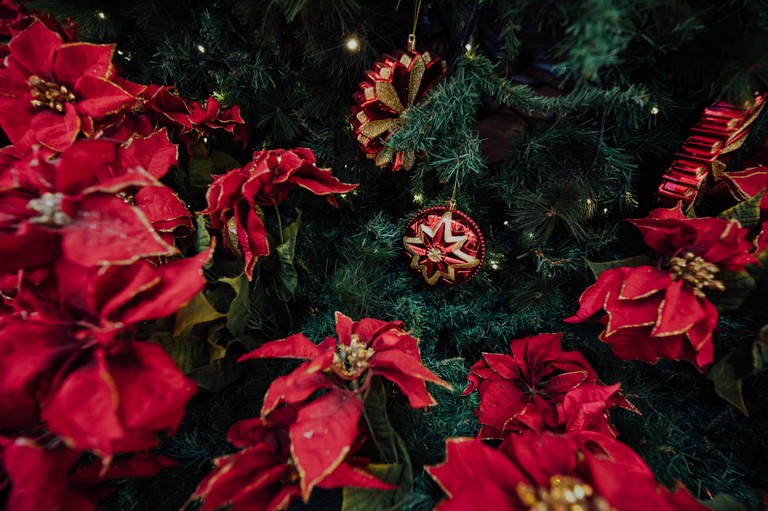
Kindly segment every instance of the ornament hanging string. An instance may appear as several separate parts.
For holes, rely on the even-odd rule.
[[[458,168],[455,173],[455,177],[454,182],[452,194],[448,204],[449,209],[454,210],[456,209],[456,198],[458,190],[459,174]]]
[[[416,41],[416,35],[415,35],[418,22],[419,15],[421,8],[422,0],[416,0],[414,11],[414,15],[413,19],[412,30],[408,37],[408,43],[407,47],[409,51],[415,51]]]

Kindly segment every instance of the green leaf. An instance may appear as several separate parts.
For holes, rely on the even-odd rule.
[[[587,265],[592,271],[596,279],[605,270],[623,267],[628,267],[651,266],[655,265],[655,261],[651,258],[647,256],[642,255],[625,259],[605,262],[596,262],[585,260]]]
[[[410,458],[404,441],[391,426],[386,407],[386,392],[380,377],[373,377],[363,410],[363,415],[369,430],[369,434],[377,449],[380,459],[385,463],[367,465],[366,470],[375,475],[384,481],[398,486],[398,490],[378,490],[344,487],[342,511],[363,511],[397,509],[410,493],[413,487],[413,473]]]
[[[207,223],[203,215],[195,215],[196,223],[197,227],[195,235],[195,240],[194,245],[197,252],[201,253],[208,250],[211,244],[211,237],[207,227]],[[212,258],[204,264],[203,268],[208,269],[213,265],[213,260]]]
[[[235,381],[242,375],[244,369],[243,365],[236,363],[240,355],[232,355],[203,366],[198,367],[187,373],[189,377],[196,381],[200,388],[211,391],[218,391]]]
[[[708,300],[716,307],[719,312],[727,312],[735,310],[739,308],[750,294],[755,285],[755,279],[746,271],[724,271],[717,274],[716,278],[722,282],[725,287],[725,291],[710,290],[706,290],[705,294]]]
[[[747,509],[738,501],[730,495],[726,494],[718,494],[710,501],[700,501],[704,505],[715,511],[747,511]]]
[[[384,490],[344,487],[342,511],[380,511],[400,509],[402,501],[407,493],[400,490]],[[366,466],[365,470],[385,482],[396,485],[403,485],[404,469],[411,468],[398,463],[390,464],[370,464]]]
[[[191,299],[187,304],[177,311],[175,318],[175,324],[172,336],[177,337],[187,332],[197,325],[213,321],[226,316],[212,307],[202,292],[200,292]]]
[[[200,337],[188,336],[175,337],[167,333],[157,333],[151,336],[150,340],[160,345],[171,357],[182,372],[187,374],[196,367],[207,362],[208,354],[208,345],[205,339]]]
[[[250,313],[250,287],[247,278],[244,273],[236,277],[232,278],[220,278],[219,281],[229,285],[234,290],[236,294],[230,305],[227,315],[227,327],[232,334],[237,337],[244,333]]]
[[[730,219],[738,220],[742,227],[749,229],[756,227],[760,221],[760,204],[765,191],[762,191],[753,197],[737,204],[719,214],[717,218]]]
[[[189,179],[191,187],[201,190],[205,190],[212,182],[212,175],[215,169],[215,163],[213,159],[209,157],[204,157],[196,158],[194,157],[190,159],[189,166]]]
[[[301,224],[301,212],[297,209],[298,216],[295,221],[283,230],[283,238],[284,242],[275,249],[279,257],[280,265],[279,274],[279,278],[282,288],[278,290],[278,296],[285,302],[294,295],[298,284],[298,275],[294,263],[295,250],[298,231]]]
[[[706,378],[714,382],[714,389],[718,395],[739,409],[747,417],[748,413],[742,394],[742,380],[736,376],[734,368],[730,363],[730,359],[731,355],[729,354],[714,365],[709,371]]]
[[[223,151],[215,149],[209,154],[214,163],[214,168],[216,173],[224,173],[229,170],[236,168],[242,167],[239,161],[233,156]]]

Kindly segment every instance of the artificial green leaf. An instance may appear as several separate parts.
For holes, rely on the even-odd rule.
[[[245,330],[250,313],[250,288],[248,280],[244,273],[236,277],[232,278],[220,278],[219,281],[229,285],[235,292],[235,297],[232,301],[227,314],[227,327],[232,334],[236,337],[242,335]]]
[[[242,167],[239,161],[235,157],[223,151],[215,149],[209,154],[214,163],[214,169],[217,174],[225,172],[232,169]]]
[[[213,391],[218,391],[235,381],[243,374],[243,366],[237,363],[238,355],[232,355],[203,366],[198,367],[187,373],[188,376],[197,382],[198,386],[206,390]]]
[[[384,490],[344,487],[343,492],[343,498],[342,511],[370,511],[375,510],[380,511],[400,509],[402,501],[408,493],[400,490]],[[390,464],[369,464],[364,469],[384,482],[396,485],[402,485],[405,467],[399,463]]]
[[[151,336],[150,340],[160,345],[171,357],[182,372],[186,374],[201,364],[206,364],[208,345],[202,337],[187,336],[175,337],[167,332],[165,333],[157,333]]]
[[[700,501],[706,506],[715,511],[747,511],[747,509],[738,501],[730,495],[726,494],[718,494],[710,501]]]
[[[301,224],[301,212],[297,210],[298,215],[295,221],[283,230],[283,243],[275,248],[280,262],[279,279],[282,287],[277,294],[285,302],[294,295],[298,284],[298,275],[294,263],[295,250],[298,231]]]
[[[196,295],[176,313],[174,330],[172,335],[175,337],[187,332],[197,325],[213,321],[226,316],[212,307],[202,292]]]
[[[194,245],[197,252],[201,253],[208,250],[211,244],[211,237],[207,227],[207,224],[203,215],[196,215],[196,226],[197,226]],[[211,267],[213,263],[212,257],[205,264],[203,268],[207,269]]]
[[[595,262],[587,260],[586,261],[587,266],[591,269],[596,279],[605,270],[623,267],[628,267],[651,266],[655,265],[655,261],[651,258],[647,256],[642,255],[625,259],[605,262]]]
[[[714,389],[718,395],[739,409],[747,417],[748,413],[742,394],[742,380],[737,377],[734,369],[730,362],[731,355],[729,354],[714,365],[709,372],[706,378],[714,382]]]
[[[755,279],[746,271],[725,271],[717,273],[716,278],[723,283],[725,287],[725,291],[707,290],[705,294],[708,300],[716,307],[719,312],[728,312],[738,309],[750,294],[755,285]]]
[[[762,191],[753,197],[741,202],[719,214],[717,218],[730,219],[738,220],[742,227],[749,229],[756,227],[760,221],[760,204],[765,191]]]
[[[202,157],[196,158],[194,157],[190,159],[188,172],[190,185],[194,188],[201,190],[206,190],[212,181],[212,176],[215,169],[215,163],[212,157]]]

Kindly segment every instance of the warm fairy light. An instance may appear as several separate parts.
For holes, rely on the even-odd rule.
[[[201,53],[206,53],[206,49],[205,48],[202,44],[198,44],[197,47],[198,51]]]
[[[423,198],[421,194],[415,194],[413,198],[413,201],[416,202],[421,202]]]
[[[506,226],[510,225],[509,224],[509,221],[507,220],[506,220],[502,223]]]
[[[346,44],[346,48],[351,51],[357,51],[359,48],[359,40],[354,36],[352,36],[347,39]]]
[[[606,207],[604,208],[603,209],[603,213],[606,214],[608,213],[608,208]]]
[[[98,11],[96,14],[96,15],[99,19],[104,20],[107,18],[106,14],[102,11]]]
[[[497,270],[499,269],[499,265],[497,261],[490,261],[490,265],[493,270]]]
[[[659,113],[659,109],[656,105],[652,106],[650,111],[652,115],[656,115]]]
[[[468,43],[468,44],[465,45],[465,48],[467,52],[471,51],[472,49],[472,45]]]

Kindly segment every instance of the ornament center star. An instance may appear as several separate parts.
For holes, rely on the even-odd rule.
[[[446,211],[436,225],[432,228],[423,221],[417,227],[416,237],[403,237],[404,246],[407,252],[412,255],[410,267],[420,271],[425,281],[430,285],[434,285],[442,277],[452,282],[456,280],[455,270],[472,268],[480,264],[480,260],[462,251],[463,246],[468,240],[467,235],[457,235],[452,233],[452,211]]]

